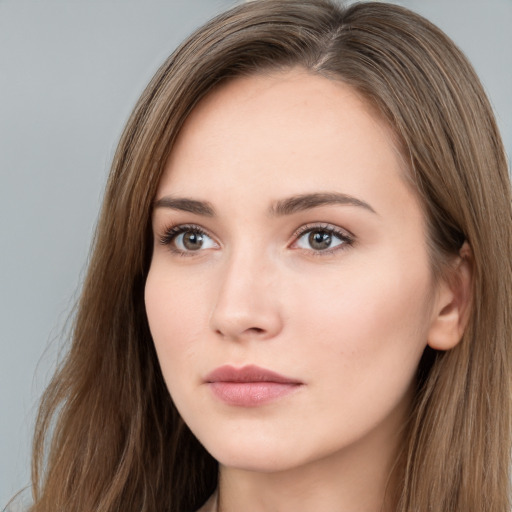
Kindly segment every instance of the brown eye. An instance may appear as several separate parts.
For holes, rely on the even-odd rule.
[[[328,253],[338,249],[342,249],[353,244],[353,237],[340,228],[327,226],[314,226],[310,227],[306,226],[301,229],[300,234],[296,235],[297,237],[294,247],[307,250],[314,253],[319,253],[323,252]]]
[[[324,250],[330,248],[332,241],[332,236],[330,232],[325,231],[321,230],[313,231],[309,232],[308,240],[310,247],[315,250]]]
[[[196,251],[202,248],[204,240],[204,235],[201,233],[189,231],[182,234],[182,243],[185,249],[191,251]],[[178,240],[181,237],[177,237]]]
[[[160,238],[160,242],[162,245],[166,245],[174,252],[183,254],[197,252],[207,249],[216,249],[220,247],[213,239],[200,228],[198,227],[183,225],[179,225],[166,230],[165,235]]]

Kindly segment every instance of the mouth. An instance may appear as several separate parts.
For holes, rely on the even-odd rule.
[[[301,381],[281,375],[272,371],[252,365],[237,368],[227,365],[216,369],[205,377],[205,382],[210,388],[215,397],[228,405],[242,407],[254,407],[275,401],[298,390],[303,384]]]

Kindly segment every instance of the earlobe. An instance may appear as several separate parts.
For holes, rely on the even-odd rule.
[[[435,306],[433,312],[433,317],[428,336],[428,345],[434,349],[444,351],[451,349],[457,345],[461,339],[469,319],[472,295],[473,258],[471,248],[466,240],[461,248],[453,268],[449,269],[447,278],[442,280],[439,284]]]

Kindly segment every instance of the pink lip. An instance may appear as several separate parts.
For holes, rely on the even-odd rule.
[[[227,365],[218,368],[206,376],[205,380],[216,397],[229,405],[244,407],[255,407],[278,399],[298,389],[303,383],[299,381],[253,365],[237,368]]]

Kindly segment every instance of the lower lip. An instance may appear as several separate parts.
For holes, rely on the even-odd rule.
[[[213,382],[208,384],[215,396],[228,405],[243,407],[254,407],[268,403],[279,399],[297,390],[301,384],[289,383],[263,382]]]

